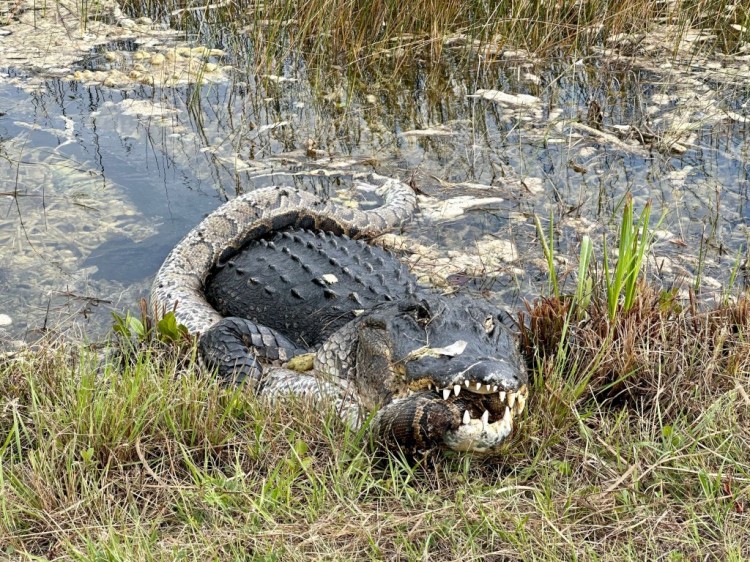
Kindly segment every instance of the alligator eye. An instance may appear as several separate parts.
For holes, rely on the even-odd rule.
[[[494,317],[492,316],[487,316],[484,321],[483,324],[486,334],[492,334],[496,326]]]
[[[418,323],[422,325],[426,325],[431,319],[431,314],[426,302],[422,300],[416,308],[414,312],[414,316]]]
[[[412,318],[420,325],[425,326],[431,321],[432,317],[428,302],[424,300],[417,302],[409,300],[409,301],[399,303],[398,307],[400,311]]]

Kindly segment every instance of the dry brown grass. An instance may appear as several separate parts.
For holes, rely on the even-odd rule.
[[[523,341],[528,353],[536,352],[543,365],[558,360],[562,336],[568,333],[568,360],[585,367],[579,370],[589,374],[588,384],[592,393],[599,397],[614,400],[626,400],[652,406],[660,405],[664,414],[670,417],[687,413],[696,414],[703,409],[700,399],[708,400],[747,384],[750,371],[750,298],[743,296],[736,301],[702,312],[694,301],[684,307],[677,302],[673,292],[660,291],[641,283],[633,309],[620,313],[611,322],[606,313],[606,303],[594,301],[586,320],[568,325],[570,299],[545,298],[527,308],[528,326],[523,332]]]
[[[644,34],[658,24],[672,24],[677,35],[692,28],[715,34],[715,46],[730,52],[743,41],[743,33],[730,26],[747,26],[750,15],[746,6],[725,0],[678,1],[674,2],[586,0],[582,1],[503,0],[494,2],[448,0],[419,0],[407,2],[340,0],[316,0],[300,2],[288,0],[210,2],[203,10],[193,6],[186,11],[180,3],[161,0],[131,0],[124,5],[133,14],[169,19],[175,27],[205,31],[206,26],[231,31],[229,43],[237,42],[246,57],[248,40],[257,63],[274,67],[284,64],[290,55],[301,55],[310,68],[329,68],[338,65],[355,71],[382,75],[386,67],[396,71],[405,66],[430,66],[441,61],[446,50],[457,53],[459,58],[469,53],[481,53],[486,62],[501,57],[504,50],[524,49],[537,55],[586,54],[593,47],[606,46],[608,38],[625,33]]]
[[[565,342],[559,340],[567,308],[556,300],[543,300],[529,307],[530,327],[523,336],[539,350],[533,371],[534,389],[527,415],[502,455],[492,458],[448,456],[415,466],[370,452],[366,434],[351,434],[333,414],[298,403],[282,407],[260,403],[245,392],[220,388],[161,346],[145,347],[123,368],[101,368],[87,350],[45,346],[0,365],[0,543],[8,559],[107,560],[163,560],[204,558],[222,560],[419,560],[700,559],[739,560],[750,556],[748,509],[750,486],[748,299],[703,313],[661,298],[645,286],[633,310],[610,325],[603,310],[593,308],[588,319],[570,327]]]

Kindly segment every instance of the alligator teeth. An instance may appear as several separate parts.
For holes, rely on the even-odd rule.
[[[442,392],[442,393],[444,400],[447,400],[451,393],[451,389],[449,388],[444,388]]]
[[[513,407],[515,403],[517,397],[517,393],[515,392],[509,392],[507,397],[508,399],[508,406]]]
[[[477,394],[489,394],[496,393],[502,389],[502,386],[495,384],[465,380],[458,383],[454,383],[455,386],[461,386],[461,383],[462,382],[466,389]]]
[[[427,384],[427,389],[430,390],[432,390],[432,384],[430,383]]]
[[[523,394],[519,393],[517,397],[517,414],[521,414],[523,411],[525,407],[526,400],[526,396]]]
[[[454,385],[453,389],[455,396],[458,396],[461,390],[461,386],[459,384],[455,384],[457,385]]]
[[[499,394],[499,398],[501,402],[505,402],[506,396],[506,392],[504,391],[500,391]]]
[[[462,421],[464,425],[468,425],[470,422],[471,418],[469,413],[468,410],[465,410],[463,415],[463,419]]]
[[[481,417],[481,420],[483,428],[485,430],[489,420],[489,413],[486,409]]]
[[[506,407],[505,416],[504,414],[503,418],[494,423],[498,426],[498,430],[503,432],[505,435],[509,434],[512,430],[513,425],[513,421],[512,415],[508,407]]]

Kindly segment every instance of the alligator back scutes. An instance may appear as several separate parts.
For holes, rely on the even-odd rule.
[[[407,221],[416,207],[416,196],[411,188],[398,180],[387,178],[381,185],[385,201],[382,206],[365,211],[342,206],[291,187],[279,186],[255,190],[229,201],[210,214],[181,240],[169,254],[157,273],[152,286],[151,301],[162,312],[174,309],[177,321],[185,325],[192,334],[200,334],[221,320],[222,316],[205,300],[204,283],[214,265],[226,261],[249,241],[262,238],[272,232],[292,227],[320,230],[357,237],[372,237]]]
[[[382,248],[335,234],[294,229],[277,232],[271,237],[249,242],[240,253],[226,261],[219,262],[206,281],[204,293],[208,302],[225,317],[249,318],[284,334],[298,344],[312,349],[323,343],[330,335],[362,313],[384,303],[409,297],[417,291],[416,279],[402,262]]]

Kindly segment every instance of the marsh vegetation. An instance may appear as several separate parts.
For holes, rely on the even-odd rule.
[[[281,0],[188,4],[153,0],[75,5],[61,0],[53,4],[15,3],[4,12],[1,96],[10,102],[0,120],[3,213],[0,224],[3,331],[35,343],[0,357],[0,557],[16,560],[311,560],[750,559],[750,303],[746,295],[750,209],[747,128],[750,113],[750,12],[744,3],[724,1],[539,2]],[[243,190],[284,181],[350,202],[370,198],[349,188],[348,169],[395,174],[419,187],[422,213],[413,226],[380,239],[427,281],[449,290],[472,291],[506,306],[517,321],[535,390],[523,418],[501,454],[489,458],[446,455],[414,463],[370,450],[366,431],[352,434],[335,416],[300,403],[269,407],[241,389],[219,388],[194,362],[195,351],[175,327],[132,312],[167,250],[206,212]],[[60,337],[74,320],[92,342],[126,336],[127,361],[102,361],[104,345]],[[113,334],[110,309],[121,314]]]

